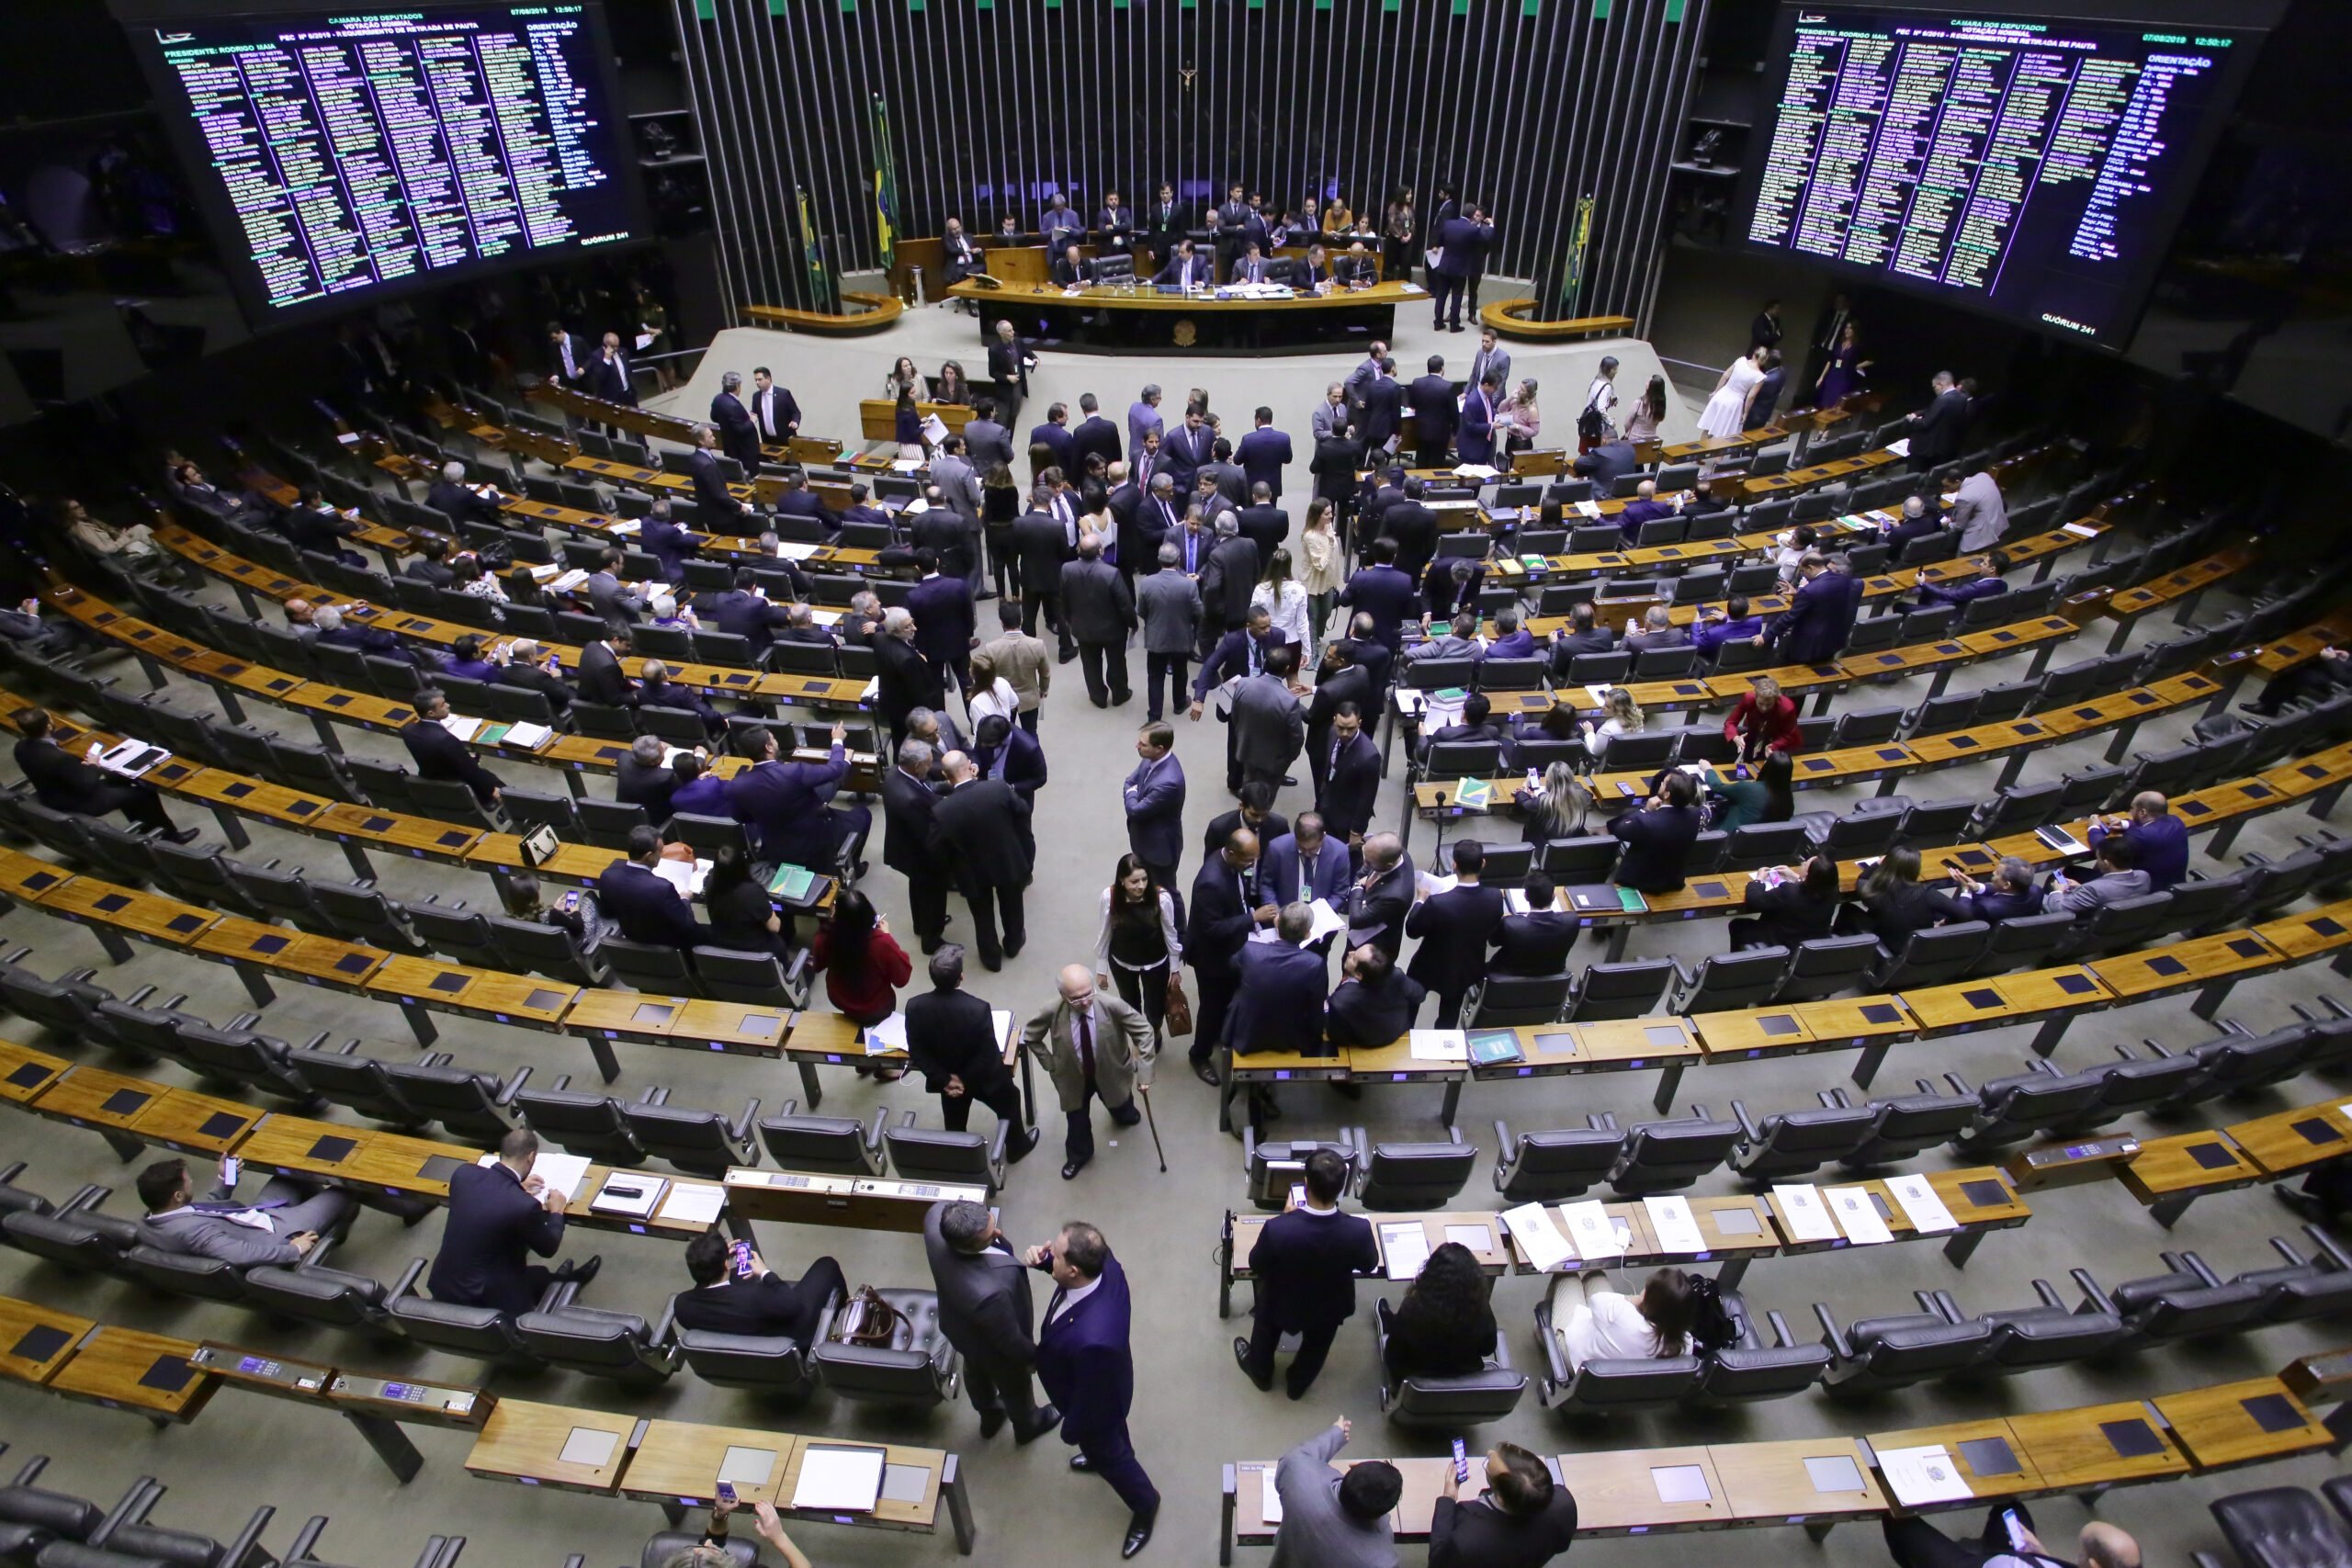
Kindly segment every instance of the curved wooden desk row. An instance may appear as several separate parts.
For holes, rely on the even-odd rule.
[[[2151,1398],[1849,1437],[1562,1453],[1545,1461],[1577,1501],[1577,1537],[1628,1536],[1799,1525],[1817,1540],[1836,1525],[2056,1494],[2093,1495],[2114,1486],[2203,1474],[2341,1446],[2282,1376],[2269,1376],[2212,1385]],[[1260,1461],[1224,1463],[1219,1564],[1229,1564],[1234,1545],[1271,1545],[1277,1527],[1262,1516],[1274,1462]],[[1880,1456],[1921,1447],[1942,1447],[1968,1493],[1966,1500],[1907,1507],[1898,1503]],[[1425,1540],[1451,1459],[1392,1459],[1404,1476],[1404,1497],[1389,1520],[1398,1540]]]
[[[1478,313],[1481,325],[1496,330],[1498,335],[1524,341],[1555,342],[1605,335],[1621,336],[1633,334],[1636,324],[1633,317],[1613,315],[1544,320],[1533,315],[1539,302],[1532,297],[1518,297],[1491,301],[1482,307]]]
[[[389,1379],[333,1364],[293,1359],[270,1348],[194,1341],[119,1328],[16,1298],[0,1298],[1,1379],[86,1403],[138,1413],[160,1427],[194,1421],[221,1388],[240,1389],[335,1413],[350,1422],[403,1484],[421,1470],[424,1459],[401,1427],[417,1425],[477,1433],[464,1468],[479,1478],[655,1503],[675,1525],[687,1508],[708,1506],[724,1473],[745,1503],[766,1500],[792,1520],[935,1533],[944,1514],[961,1554],[970,1554],[977,1532],[957,1455],[939,1449],[623,1416],[573,1407],[500,1399],[483,1388]],[[814,1451],[839,1448],[880,1451],[886,1465],[883,1495],[870,1512],[847,1513],[791,1506],[805,1460]]]
[[[885,330],[903,314],[904,303],[896,295],[865,293],[843,290],[839,295],[843,307],[856,307],[835,313],[754,304],[741,306],[742,314],[760,324],[831,336],[862,336]]]

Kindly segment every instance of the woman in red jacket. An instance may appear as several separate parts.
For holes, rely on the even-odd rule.
[[[1774,678],[1760,675],[1754,680],[1752,693],[1740,698],[1727,716],[1724,728],[1724,739],[1737,745],[1740,761],[1749,762],[1759,760],[1769,750],[1792,753],[1804,748],[1796,701],[1782,695]]]
[[[819,926],[810,945],[811,966],[825,973],[827,995],[838,1010],[863,1029],[876,1026],[896,1012],[897,987],[907,984],[911,975],[910,958],[898,944],[865,894],[845,887],[837,894],[830,920]],[[860,1063],[858,1072],[865,1077],[868,1066]]]

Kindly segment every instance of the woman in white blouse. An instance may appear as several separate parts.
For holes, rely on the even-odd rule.
[[[470,554],[461,555],[453,564],[454,579],[452,586],[462,594],[501,603],[505,602],[507,595],[496,578],[484,570],[477,558]]]
[[[1547,1296],[1548,1317],[1569,1369],[1578,1370],[1589,1359],[1644,1359],[1695,1354],[1691,1332],[1696,1308],[1690,1276],[1680,1269],[1660,1269],[1650,1277],[1637,1297],[1608,1288],[1606,1270],[1593,1269],[1577,1275],[1556,1275]]]
[[[1001,715],[1013,724],[1019,723],[1019,705],[1017,694],[1009,680],[997,672],[992,657],[982,651],[973,653],[968,663],[970,682],[967,688],[967,718],[974,732],[985,718],[992,715]]]
[[[1309,502],[1301,538],[1306,568],[1303,585],[1309,598],[1311,626],[1318,649],[1339,592],[1345,581],[1340,542],[1333,527],[1333,510],[1329,500],[1318,497]]]
[[[1293,557],[1286,547],[1278,547],[1272,552],[1265,579],[1252,589],[1251,607],[1267,609],[1274,626],[1285,640],[1303,651],[1309,647],[1308,596],[1306,586],[1293,576]]]
[[[1645,721],[1645,716],[1628,690],[1623,687],[1611,687],[1605,696],[1602,710],[1603,717],[1598,725],[1588,721],[1583,727],[1584,740],[1593,766],[1597,769],[1603,764],[1610,740],[1618,735],[1641,732]]]

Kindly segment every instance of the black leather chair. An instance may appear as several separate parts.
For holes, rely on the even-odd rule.
[[[931,1406],[954,1397],[961,1380],[960,1356],[939,1329],[936,1295],[927,1290],[883,1290],[876,1293],[900,1314],[899,1328],[888,1347],[833,1343],[831,1337],[839,1308],[826,1314],[809,1359],[820,1380],[834,1393],[844,1397],[910,1406]]]
[[[503,1080],[490,1074],[452,1066],[449,1053],[435,1053],[413,1063],[386,1062],[383,1068],[388,1080],[418,1112],[439,1124],[451,1137],[467,1143],[492,1146],[517,1123],[511,1107],[534,1070],[526,1065]]]
[[[571,1154],[613,1166],[631,1168],[643,1163],[647,1154],[629,1124],[622,1102],[609,1096],[571,1092],[570,1075],[560,1075],[548,1089],[522,1089],[513,1101],[526,1125],[542,1139]]]
[[[909,1111],[899,1126],[884,1129],[883,1144],[893,1170],[902,1179],[983,1187],[992,1198],[1004,1182],[1011,1123],[999,1120],[992,1135],[916,1126],[918,1113]]]
[[[1863,1148],[1877,1125],[1879,1112],[1874,1107],[1851,1105],[1838,1090],[1826,1090],[1820,1093],[1821,1108],[1770,1113],[1759,1122],[1752,1119],[1742,1101],[1733,1100],[1732,1109],[1742,1128],[1741,1138],[1726,1162],[1733,1171],[1749,1182],[1777,1181],[1804,1176],[1831,1161],[1850,1159]]]
[[[49,1463],[45,1457],[34,1457],[22,1466],[9,1484],[0,1487],[0,1562],[31,1564],[51,1542],[85,1542],[104,1523],[107,1516],[95,1502],[63,1492],[36,1486],[34,1483]],[[135,1490],[146,1483],[133,1483]]]
[[[15,1247],[78,1272],[111,1272],[117,1269],[124,1253],[142,1240],[138,1221],[96,1212],[112,1190],[94,1184],[46,1214],[23,1210],[0,1215],[0,1237]]]
[[[1532,1201],[1551,1202],[1577,1198],[1606,1180],[1624,1149],[1625,1134],[1594,1115],[1588,1128],[1539,1131],[1515,1135],[1501,1120],[1493,1123],[1499,1142],[1493,1177],[1495,1189],[1510,1206]]]
[[[1922,1310],[1917,1314],[1888,1315],[1861,1319],[1841,1330],[1826,1305],[1816,1303],[1814,1309],[1833,1358],[1824,1382],[1831,1390],[1879,1392],[1968,1371],[1991,1354],[1996,1330],[1992,1322],[1980,1318],[1953,1323],[1936,1310],[1929,1292],[1914,1292]]]
[[[1386,1372],[1386,1351],[1391,1315],[1387,1302],[1376,1301],[1373,1317],[1376,1362],[1383,1368],[1379,1404],[1391,1421],[1401,1427],[1459,1429],[1480,1423],[1506,1418],[1515,1411],[1528,1385],[1529,1378],[1510,1367],[1506,1345],[1498,1338],[1495,1353],[1476,1373],[1437,1377],[1417,1375],[1398,1378]]]
[[[870,1128],[853,1118],[797,1114],[797,1101],[786,1100],[777,1113],[759,1120],[756,1128],[780,1169],[860,1178],[880,1177],[886,1168],[881,1145],[888,1108],[876,1109]]]
[[[1250,1201],[1261,1210],[1277,1211],[1284,1207],[1294,1186],[1303,1182],[1306,1159],[1317,1149],[1328,1149],[1340,1155],[1347,1166],[1346,1185],[1352,1189],[1362,1171],[1362,1155],[1350,1130],[1342,1128],[1337,1140],[1293,1140],[1260,1141],[1254,1127],[1245,1126],[1243,1134],[1245,1179]]]
[[[390,1303],[413,1292],[429,1260],[421,1258],[413,1259],[390,1287],[368,1275],[312,1263],[308,1258],[297,1265],[249,1269],[244,1275],[246,1299],[251,1305],[276,1317],[377,1332],[390,1332]]]
[[[1547,1373],[1539,1385],[1539,1404],[1572,1414],[1598,1416],[1680,1404],[1698,1395],[1705,1371],[1704,1358],[1693,1355],[1637,1359],[1594,1358],[1572,1369],[1552,1324],[1547,1301],[1535,1308],[1538,1336],[1546,1354]]]
[[[675,1336],[678,1350],[687,1365],[701,1381],[791,1403],[805,1400],[818,1384],[808,1360],[808,1348],[785,1336],[748,1336],[680,1329]]]
[[[1975,1095],[1939,1094],[1927,1079],[1915,1080],[1917,1092],[1868,1102],[1879,1118],[1869,1139],[1854,1154],[1838,1161],[1843,1169],[1860,1171],[1905,1161],[1928,1148],[1947,1142],[1967,1128],[1980,1107]]]
[[[1477,982],[1466,995],[1463,1016],[1465,1029],[1505,1028],[1560,1021],[1577,977],[1566,972],[1546,976],[1488,976]]]
[[[1972,1369],[1973,1375],[2010,1376],[2105,1356],[2121,1348],[2129,1333],[2120,1317],[2087,1303],[2070,1309],[2049,1281],[2037,1279],[2032,1283],[2041,1302],[2037,1306],[1996,1311],[1979,1314],[1996,1329],[1988,1355]],[[1935,1310],[1951,1323],[1964,1321],[1964,1315],[1950,1292],[1937,1291],[1930,1295]]]
[[[2259,1284],[2225,1282],[2191,1252],[2161,1254],[2168,1273],[2127,1281],[2109,1292],[2103,1290],[2086,1269],[2077,1268],[2069,1271],[2095,1309],[2119,1314],[2129,1331],[2125,1348],[2137,1348],[2152,1344],[2229,1333],[2256,1324],[2266,1310],[2266,1292]]]
[[[667,1382],[681,1362],[681,1354],[674,1342],[673,1306],[666,1303],[660,1318],[651,1325],[637,1314],[583,1306],[574,1300],[575,1286],[559,1285],[555,1304],[518,1315],[514,1325],[524,1348],[548,1363],[585,1375],[639,1386]]]
[[[670,1106],[668,1089],[651,1089],[638,1102],[622,1107],[625,1120],[648,1155],[692,1174],[715,1180],[723,1179],[729,1167],[758,1165],[760,1156],[751,1130],[761,1101],[752,1096],[736,1117],[730,1119],[717,1111]]]
[[[1777,1312],[1767,1313],[1775,1341],[1767,1346],[1756,1332],[1753,1315],[1738,1292],[1724,1292],[1720,1299],[1736,1331],[1735,1342],[1706,1356],[1694,1404],[1709,1406],[1750,1403],[1796,1394],[1818,1385],[1826,1374],[1832,1354],[1826,1343],[1797,1343],[1783,1317]]]
[[[1708,954],[1694,972],[1674,960],[1679,986],[1671,1010],[1683,1015],[1748,1010],[1768,1002],[1782,979],[1791,957],[1787,947],[1773,945]]]
[[[1686,1188],[1724,1163],[1746,1130],[1739,1122],[1713,1119],[1704,1106],[1693,1106],[1690,1117],[1639,1123],[1627,1132],[1624,1152],[1608,1176],[1611,1188],[1624,1198]]]
[[[1440,1210],[1466,1185],[1476,1163],[1478,1150],[1464,1142],[1459,1128],[1449,1128],[1449,1142],[1369,1144],[1365,1130],[1359,1128],[1352,1133],[1355,1148],[1366,1152],[1356,1185],[1356,1195],[1366,1209],[1385,1212]]]
[[[2297,1487],[2277,1487],[2231,1495],[2208,1505],[2232,1548],[2247,1568],[2352,1568],[2352,1532],[2309,1491]]]

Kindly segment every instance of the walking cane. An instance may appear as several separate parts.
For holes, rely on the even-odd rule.
[[[1156,1117],[1152,1111],[1148,1083],[1138,1083],[1137,1091],[1143,1101],[1147,1122],[1153,1139],[1160,1174],[1168,1171],[1164,1150],[1156,1124]]]

